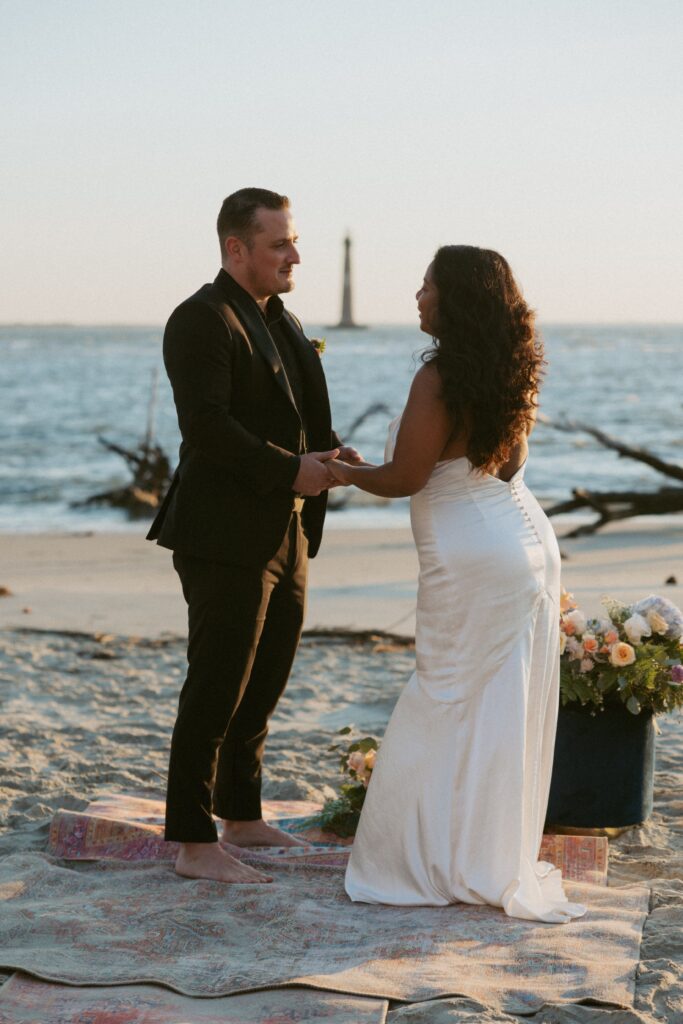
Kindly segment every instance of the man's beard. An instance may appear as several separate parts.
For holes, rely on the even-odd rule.
[[[293,275],[285,277],[281,275],[279,276],[280,282],[278,289],[278,293],[280,294],[289,292],[293,290],[295,286]]]

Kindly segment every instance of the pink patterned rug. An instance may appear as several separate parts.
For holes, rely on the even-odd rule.
[[[117,793],[102,795],[81,813],[59,810],[51,823],[48,852],[59,858],[70,860],[170,861],[176,859],[177,845],[163,841],[164,801]],[[235,847],[231,851],[235,856],[253,861],[344,867],[348,856],[347,846],[352,842],[308,826],[307,821],[321,809],[318,804],[300,801],[265,801],[264,817],[284,830],[299,835],[315,844],[315,848],[254,848],[247,853]],[[608,852],[608,839],[582,836],[545,835],[539,856],[559,867],[565,880],[606,884]]]
[[[156,986],[90,987],[77,988],[48,983],[16,973],[0,990],[0,1024],[133,1024],[262,1024],[381,1024],[385,1024],[388,1001],[303,989],[285,989],[204,1000],[190,998]]]
[[[165,842],[163,838],[164,802],[125,794],[106,794],[94,801],[82,812],[59,810],[52,819],[48,841],[48,853],[66,860],[174,861],[177,854],[178,844]],[[265,801],[263,809],[265,819],[290,832],[298,832],[315,843],[314,847],[251,848],[247,851],[237,847],[229,847],[230,852],[239,859],[260,862],[288,862],[344,868],[349,855],[344,841],[335,836],[327,836],[315,829],[305,830],[305,822],[321,808],[318,804],[301,801]]]

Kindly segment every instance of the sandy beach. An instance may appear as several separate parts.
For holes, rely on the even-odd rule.
[[[85,632],[110,632],[118,635],[150,638],[183,634],[186,627],[185,607],[168,551],[144,540],[142,528],[139,533],[0,534],[0,587],[7,587],[12,593],[0,599],[0,630],[27,628]],[[327,530],[320,554],[310,562],[310,584],[305,629],[368,629],[414,636],[417,560],[409,529]],[[627,603],[650,593],[661,593],[680,606],[683,602],[683,521],[651,519],[614,524],[593,536],[561,541],[564,584],[588,613],[598,614],[601,596],[608,594]],[[560,519],[554,521],[560,539],[568,524]],[[677,584],[665,583],[672,576]]]
[[[184,670],[185,611],[168,553],[131,533],[114,534],[10,535],[0,536],[0,585],[12,592],[0,598],[0,686],[5,714],[0,729],[0,759],[3,781],[0,793],[0,854],[44,849],[50,817],[58,807],[81,809],[98,791],[119,790],[154,796],[163,795],[169,735]],[[310,635],[302,643],[290,684],[275,716],[267,755],[265,796],[283,799],[324,799],[338,782],[336,761],[325,751],[335,731],[349,723],[380,736],[396,699],[414,664],[411,645]],[[604,1021],[627,1022],[683,1021],[683,978],[680,965],[683,916],[683,722],[675,716],[660,721],[655,815],[643,827],[632,829],[610,845],[610,885],[642,880],[652,888],[652,910],[645,927],[634,1012],[575,1005],[543,1010],[532,1019],[544,1022]],[[365,630],[410,636],[414,628],[416,561],[408,530],[328,531],[321,555],[312,564],[307,630]],[[683,604],[683,525],[635,522],[621,524],[590,538],[562,541],[564,582],[588,612],[597,612],[602,593],[627,601],[655,592]],[[481,1010],[465,1000],[443,1000],[434,1004],[392,1009],[387,1020],[429,1024],[468,1020],[499,1021],[520,1019]]]

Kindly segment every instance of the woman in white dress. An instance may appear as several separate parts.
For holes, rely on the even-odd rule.
[[[550,523],[523,482],[528,436],[534,420],[543,358],[533,319],[505,260],[495,252],[467,246],[447,246],[438,251],[417,294],[421,329],[434,338],[413,381],[403,415],[392,424],[384,465],[327,463],[338,481],[386,497],[411,495],[411,523],[419,558],[415,671],[394,709],[370,782],[346,876],[346,890],[353,901],[402,905],[444,905],[459,901],[500,906],[510,916],[561,924],[584,913],[586,908],[566,901],[559,870],[538,860],[551,774],[559,692],[559,551]]]

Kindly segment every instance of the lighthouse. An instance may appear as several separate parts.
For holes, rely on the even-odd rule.
[[[351,264],[351,248],[352,242],[348,233],[344,240],[344,264],[342,293],[341,314],[340,321],[335,325],[333,325],[333,329],[359,329],[365,326],[356,323],[353,318],[352,303]]]

